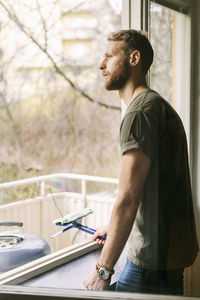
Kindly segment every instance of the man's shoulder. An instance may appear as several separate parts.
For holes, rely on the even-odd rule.
[[[127,113],[133,112],[140,111],[150,110],[159,108],[160,106],[164,106],[168,103],[167,102],[160,94],[153,90],[149,89],[145,92],[143,92],[136,97],[132,102],[128,108],[127,111]]]
[[[170,103],[165,99],[157,92],[153,90],[149,89],[145,97],[142,100],[140,104],[140,106],[143,111],[152,110],[156,110],[165,109],[169,110],[174,111],[174,110]]]
[[[126,113],[128,114],[131,113],[135,113],[140,112],[145,113],[148,115],[154,115],[154,117],[158,117],[159,119],[163,117],[165,118],[166,115],[171,116],[174,120],[179,120],[179,117],[177,113],[170,103],[166,100],[157,92],[151,89],[147,89],[146,93],[142,93],[134,100],[133,101],[128,108]]]

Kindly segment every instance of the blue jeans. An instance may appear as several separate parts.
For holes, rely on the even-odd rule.
[[[183,275],[184,269],[178,270],[171,270],[157,271],[144,269],[127,260],[124,268],[116,284],[115,291],[123,291],[139,293],[143,293],[173,295],[183,295]]]

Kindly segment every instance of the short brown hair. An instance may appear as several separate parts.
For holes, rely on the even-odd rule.
[[[142,65],[142,69],[145,75],[148,71],[153,61],[153,58],[154,54],[153,49],[145,33],[141,31],[131,29],[129,30],[121,30],[117,32],[113,32],[108,35],[108,41],[123,41],[124,45],[123,49],[125,53],[130,54],[132,51],[137,50],[140,52]]]

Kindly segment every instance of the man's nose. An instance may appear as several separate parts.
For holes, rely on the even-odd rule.
[[[103,59],[99,66],[99,69],[102,70],[106,68],[106,66],[105,59]]]

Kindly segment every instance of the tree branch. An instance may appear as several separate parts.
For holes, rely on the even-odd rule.
[[[41,20],[43,28],[44,34],[44,49],[47,50],[47,40],[48,42],[47,33],[47,29],[45,21],[43,16],[41,10],[38,0],[36,0],[36,3],[37,7]]]
[[[47,49],[40,44],[34,37],[30,32],[28,32],[24,25],[21,23],[15,12],[11,12],[7,6],[0,0],[0,4],[4,9],[7,13],[9,18],[14,22],[27,37],[46,55],[52,64],[55,70],[64,80],[68,82],[73,89],[77,91],[85,98],[91,102],[95,103],[101,106],[106,108],[118,110],[120,111],[122,109],[118,106],[114,105],[109,105],[99,100],[95,99],[88,94],[74,83],[61,69],[56,63],[52,56],[48,53]]]

